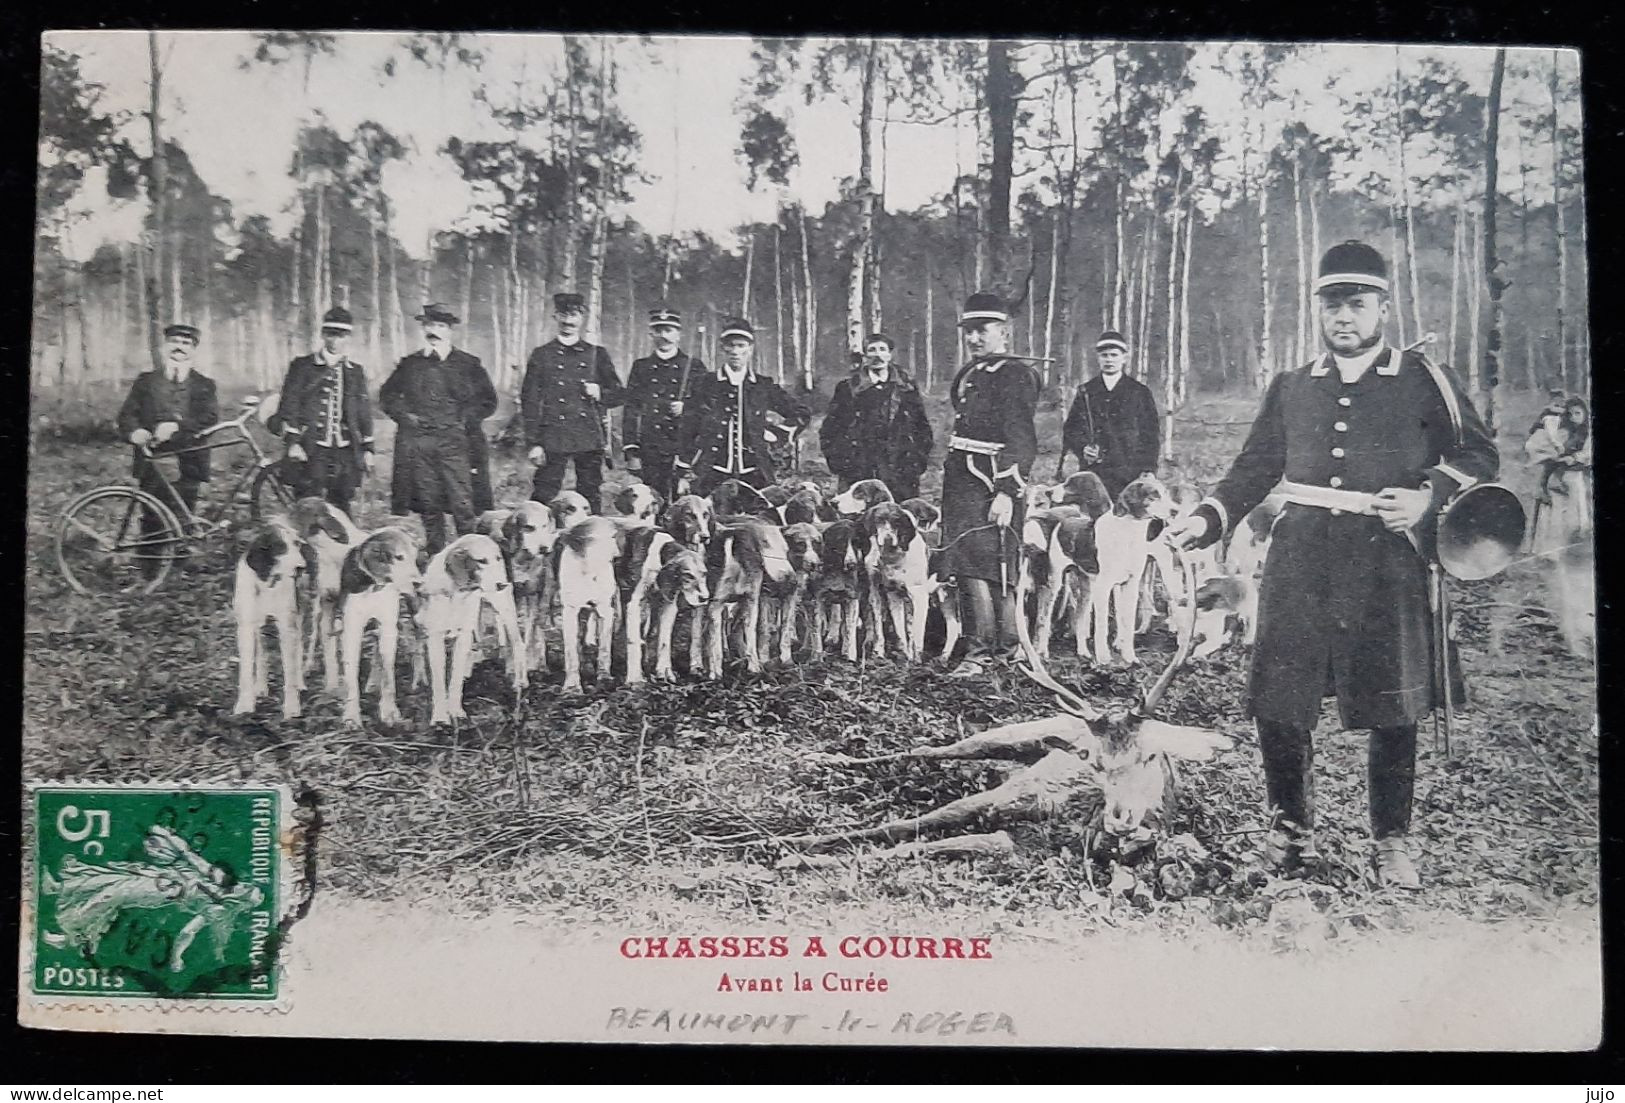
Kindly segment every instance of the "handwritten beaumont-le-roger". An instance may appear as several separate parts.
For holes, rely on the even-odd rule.
[[[843,1010],[838,1022],[822,1021],[812,1014],[740,1010],[700,1010],[617,1006],[609,1010],[608,1029],[657,1033],[789,1034],[814,1029],[847,1033],[880,1032],[944,1036],[1017,1033],[1011,1015],[997,1011],[928,1010],[888,1011],[883,1021]],[[991,938],[981,937],[852,936],[835,939],[809,935],[802,940],[801,959],[972,961],[992,959]],[[893,991],[887,976],[851,967],[832,969],[822,966],[769,972],[755,966],[724,968],[713,991],[726,994],[816,993],[881,994]],[[623,939],[618,950],[622,957],[638,961],[691,960],[784,959],[793,956],[790,936],[642,936]]]

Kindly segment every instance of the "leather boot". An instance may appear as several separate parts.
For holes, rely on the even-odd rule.
[[[1379,883],[1384,886],[1418,891],[1421,887],[1420,877],[1410,856],[1407,837],[1401,833],[1377,840],[1376,847],[1376,869]]]
[[[1263,849],[1265,860],[1270,866],[1283,873],[1288,873],[1318,861],[1319,856],[1315,846],[1312,830],[1303,829],[1289,821],[1282,820],[1266,834]]]

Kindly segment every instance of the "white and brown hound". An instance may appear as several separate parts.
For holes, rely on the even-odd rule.
[[[567,694],[581,693],[581,648],[584,641],[580,618],[584,612],[592,614],[597,645],[596,679],[607,684],[611,677],[611,650],[620,599],[616,570],[624,530],[610,518],[590,516],[562,530],[557,539],[559,554],[557,569],[563,639],[565,679],[560,691]]]
[[[840,517],[855,517],[863,515],[871,508],[877,505],[896,502],[894,496],[884,482],[878,479],[864,479],[852,483],[847,490],[836,495],[831,502]]]
[[[475,529],[492,537],[502,550],[513,587],[513,595],[527,670],[545,673],[548,669],[546,629],[556,588],[555,549],[558,531],[552,511],[541,503],[527,500],[510,510],[487,511]]]
[[[431,724],[442,724],[465,718],[462,700],[464,685],[472,667],[472,653],[482,605],[489,605],[495,614],[499,641],[505,655],[516,695],[522,693],[527,683],[526,663],[513,592],[500,546],[488,535],[473,532],[459,537],[431,558],[422,575],[421,598],[417,618],[428,653],[432,700]],[[449,671],[445,662],[448,638],[453,646]]]
[[[721,678],[724,646],[724,613],[733,608],[737,613],[739,647],[748,670],[756,674],[762,667],[758,643],[761,598],[764,586],[787,587],[793,583],[787,544],[781,530],[760,518],[733,516],[720,521],[707,552],[707,572],[711,598],[707,611],[705,641],[705,673],[711,680]]]
[[[656,634],[656,660],[653,676],[658,680],[669,682],[676,680],[672,662],[672,636],[678,610],[686,608],[692,611],[695,637],[699,636],[700,612],[710,599],[705,563],[701,554],[674,541],[661,545],[658,554],[660,563],[649,593]],[[628,647],[628,682],[635,668],[631,662],[632,650]]]
[[[832,634],[839,632],[842,656],[852,662],[858,661],[858,641],[864,591],[867,586],[867,571],[862,562],[867,548],[860,520],[847,518],[828,523],[821,532],[822,562],[812,584],[813,640],[815,651],[822,654]]]
[[[623,519],[633,524],[653,526],[656,522],[662,505],[659,495],[645,483],[637,482],[625,487],[615,495],[612,503],[617,513]]]
[[[764,585],[764,594],[773,600],[776,614],[777,654],[780,663],[787,666],[792,662],[802,606],[821,572],[823,563],[823,539],[818,527],[811,522],[798,522],[784,527],[783,534],[791,569],[787,593],[779,587]]]
[[[1098,562],[1098,573],[1092,578],[1087,602],[1079,602],[1079,619],[1093,615],[1094,660],[1103,666],[1109,662],[1107,647],[1107,616],[1111,616],[1115,654],[1126,664],[1135,662],[1134,641],[1141,578],[1148,560],[1163,546],[1159,538],[1172,514],[1172,502],[1160,481],[1148,472],[1127,484],[1111,512],[1093,521],[1093,543]],[[1078,645],[1082,654],[1082,636]]]
[[[917,660],[923,651],[925,623],[929,607],[929,551],[913,514],[895,503],[881,503],[870,508],[864,515],[864,528],[869,546],[865,559],[870,583],[872,622],[871,652],[876,658],[884,656],[884,620],[889,618],[899,645],[908,660]]]
[[[372,533],[347,552],[341,568],[339,607],[342,670],[345,687],[344,721],[357,727],[361,722],[359,665],[364,632],[369,622],[378,624],[375,666],[379,683],[378,720],[391,726],[401,720],[396,698],[395,663],[401,609],[415,612],[422,579],[417,565],[418,547],[413,535],[398,528],[385,528]]]
[[[238,648],[238,691],[233,713],[239,715],[253,712],[258,700],[269,693],[269,655],[261,630],[268,621],[276,627],[282,670],[282,714],[285,719],[300,716],[300,692],[304,687],[300,621],[300,588],[305,577],[315,566],[315,553],[302,533],[286,517],[274,517],[245,531],[236,566],[233,606]]]
[[[313,575],[315,599],[309,606],[304,651],[304,669],[307,675],[314,670],[319,654],[323,666],[325,690],[334,694],[341,693],[343,685],[338,656],[338,633],[337,620],[343,562],[350,549],[360,543],[367,535],[341,510],[319,497],[309,496],[296,502],[288,515],[290,521],[309,543],[315,553],[316,561]]]

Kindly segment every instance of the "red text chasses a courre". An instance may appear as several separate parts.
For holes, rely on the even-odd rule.
[[[817,936],[759,935],[682,936],[648,935],[626,937],[619,945],[620,956],[636,960],[771,958],[823,958],[913,960],[991,960],[991,937],[880,935]]]

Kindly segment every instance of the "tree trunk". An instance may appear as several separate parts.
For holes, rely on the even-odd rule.
[[[509,362],[514,355],[508,345],[505,332],[503,314],[511,305],[509,279],[507,267],[492,263],[491,271],[490,319],[491,323],[494,365],[494,385],[499,392],[513,390],[513,383],[509,371]],[[514,234],[510,231],[510,239]]]
[[[1301,150],[1293,150],[1292,167],[1297,267],[1299,288],[1296,305],[1296,324],[1292,358],[1294,366],[1304,363],[1308,340],[1309,306],[1313,282],[1310,277],[1307,257],[1303,211],[1304,200],[1302,182]]]
[[[1396,141],[1398,156],[1399,192],[1405,234],[1407,269],[1414,331],[1419,341],[1425,333],[1421,304],[1421,276],[1417,264],[1413,215],[1409,197],[1409,183],[1403,110],[1403,86],[1400,65],[1400,48],[1395,46],[1395,107]]]
[[[1316,195],[1316,182],[1311,180],[1307,189],[1307,197],[1310,220],[1310,262],[1306,279],[1307,308],[1305,361],[1317,358],[1320,341],[1320,330],[1316,300],[1313,292],[1314,280],[1321,254],[1319,207]]]
[[[602,308],[605,264],[609,226],[607,216],[600,212],[596,218],[589,251],[589,268],[587,338],[591,343],[603,345],[603,312]],[[601,189],[598,199],[602,199]]]
[[[1014,143],[1019,79],[1012,65],[1009,42],[990,38],[987,49],[987,65],[985,91],[992,155],[989,180],[988,247],[992,286],[1001,289],[1009,288],[1011,283],[1010,222]]]
[[[1121,82],[1118,64],[1118,50],[1114,47],[1111,54],[1113,82],[1114,120],[1117,138],[1113,159],[1114,187],[1114,228],[1115,260],[1112,267],[1114,273],[1110,315],[1106,324],[1111,328],[1120,330],[1126,310],[1124,295],[1124,271],[1125,247],[1123,162],[1126,144],[1121,94]]]
[[[144,279],[147,304],[147,324],[149,351],[154,370],[162,371],[161,336],[161,319],[170,317],[170,311],[161,296],[163,265],[163,252],[167,227],[168,183],[167,160],[162,134],[160,105],[161,101],[162,69],[159,59],[157,33],[149,30],[149,132],[152,150],[152,169],[150,183],[153,229],[150,234],[147,252],[149,261]]]
[[[803,294],[796,281],[792,279],[789,290],[789,304],[791,316],[790,336],[791,340],[792,368],[799,375],[804,369],[803,343],[806,335],[803,305]]]
[[[380,199],[381,208],[385,270],[386,274],[384,331],[387,335],[386,360],[392,365],[403,355],[405,344],[404,320],[400,302],[396,248],[388,199]]]
[[[804,359],[801,366],[803,391],[807,393],[812,393],[814,382],[814,363],[816,359],[817,317],[817,301],[810,261],[810,247],[807,230],[807,223],[804,206],[797,204],[800,231],[806,316],[806,337],[803,349]]]
[[[472,319],[473,287],[475,275],[475,242],[472,238],[464,236],[462,240],[463,250],[463,268],[461,284],[460,318]]]
[[[1052,237],[1048,292],[1046,306],[1043,346],[1043,357],[1054,358],[1054,335],[1061,241],[1062,212],[1058,209],[1052,214]],[[1045,377],[1048,382],[1053,364],[1047,361],[1045,365]]]
[[[1190,359],[1190,327],[1189,300],[1191,261],[1197,217],[1195,201],[1193,196],[1185,222],[1186,229],[1184,258],[1182,268],[1179,312],[1181,319],[1176,390],[1176,405],[1182,407],[1187,401]]]
[[[935,383],[934,330],[934,290],[935,276],[928,251],[927,258],[925,297],[925,374],[927,391],[933,390]]]
[[[1486,155],[1486,172],[1483,246],[1490,301],[1490,327],[1486,346],[1483,415],[1492,433],[1498,428],[1497,391],[1500,380],[1502,355],[1501,344],[1504,324],[1503,295],[1507,285],[1501,274],[1496,242],[1499,120],[1506,63],[1506,49],[1500,47],[1496,52],[1487,112],[1485,149]]]
[[[1391,201],[1388,208],[1390,247],[1390,257],[1392,317],[1395,325],[1397,342],[1402,348],[1406,343],[1406,333],[1404,303],[1402,288],[1403,267],[1398,222],[1397,204]]]
[[[1481,327],[1481,297],[1485,280],[1484,271],[1483,238],[1481,232],[1475,231],[1475,225],[1481,222],[1468,208],[1467,231],[1471,248],[1468,258],[1464,258],[1470,278],[1468,282],[1469,292],[1469,350],[1467,358],[1469,385],[1476,404],[1482,405],[1483,399],[1482,389],[1483,367],[1479,355]]]
[[[1458,331],[1458,307],[1460,299],[1460,279],[1464,238],[1463,203],[1454,219],[1451,264],[1450,301],[1447,336],[1448,342],[1445,360],[1447,364],[1457,363],[1456,355]]]
[[[785,380],[783,283],[782,274],[782,207],[774,223],[773,246],[774,286],[774,330],[776,381],[782,386]]]
[[[753,271],[755,236],[754,223],[747,230],[747,241],[740,311],[740,316],[749,320],[751,307],[751,290]]]
[[[1176,180],[1170,206],[1170,240],[1167,276],[1167,326],[1164,336],[1163,378],[1165,395],[1170,409],[1172,405],[1177,347],[1177,332],[1180,321],[1177,311],[1178,265],[1181,219],[1180,191],[1183,185],[1183,162],[1176,171]]]
[[[1268,215],[1269,179],[1267,170],[1261,177],[1259,185],[1260,247],[1261,270],[1260,299],[1261,322],[1257,346],[1257,360],[1255,380],[1256,389],[1262,392],[1268,384],[1272,365],[1272,297],[1269,252],[1269,226]]]
[[[875,195],[872,176],[873,168],[872,134],[874,118],[874,98],[880,45],[873,37],[867,42],[862,81],[859,124],[860,162],[857,184],[859,207],[858,228],[851,245],[852,254],[848,288],[847,317],[848,348],[852,353],[861,351],[863,337],[867,263],[871,254],[875,212]]]
[[[1556,335],[1557,341],[1557,378],[1566,390],[1570,384],[1567,350],[1567,269],[1566,226],[1562,190],[1562,161],[1558,109],[1558,53],[1553,51],[1549,89],[1550,102],[1551,157],[1556,237],[1557,267]]]
[[[381,277],[377,227],[373,224],[370,210],[367,216],[367,226],[369,270],[369,301],[371,316],[368,327],[368,358],[373,370],[377,373],[382,365],[385,306],[382,300]],[[388,376],[379,375],[380,381]]]

